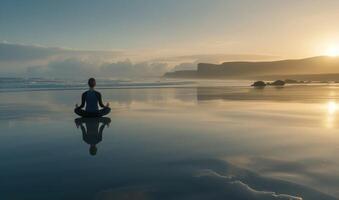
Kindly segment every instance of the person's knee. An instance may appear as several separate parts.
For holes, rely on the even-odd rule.
[[[106,114],[110,113],[111,109],[112,108],[106,107],[105,110],[105,114]]]
[[[82,114],[83,116],[83,112],[81,108],[75,108],[74,111],[74,113],[81,116]]]
[[[111,110],[109,107],[107,107],[103,108],[101,111],[100,109],[100,113],[102,116],[105,115],[109,114]]]

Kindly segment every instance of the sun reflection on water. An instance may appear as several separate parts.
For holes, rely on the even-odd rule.
[[[335,101],[329,101],[327,104],[327,116],[326,127],[329,128],[333,128],[335,120],[335,116],[337,109],[337,105]]]
[[[328,114],[331,115],[335,114],[336,110],[337,110],[337,106],[336,102],[332,101],[331,101],[329,102],[328,102],[327,106],[328,112]]]

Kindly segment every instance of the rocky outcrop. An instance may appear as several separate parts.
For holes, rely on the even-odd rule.
[[[251,86],[256,87],[265,87],[266,85],[266,83],[262,81],[258,81],[254,82]]]
[[[279,80],[277,80],[271,83],[268,83],[268,85],[277,86],[284,86],[285,85],[285,81]]]

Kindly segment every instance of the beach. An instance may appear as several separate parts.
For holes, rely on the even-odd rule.
[[[98,1],[83,0],[63,1],[29,0],[0,0],[0,200],[339,200],[339,0],[303,1],[241,0],[152,0],[132,1],[120,0]]]
[[[321,85],[289,85],[280,88],[270,87],[258,89],[247,86],[221,86],[217,87],[190,85],[186,87],[169,86],[157,87],[104,88],[100,90],[105,101],[110,103],[112,111],[108,116],[111,122],[104,126],[101,137],[96,141],[96,151],[94,156],[89,150],[90,141],[75,121],[77,117],[73,112],[75,103],[79,103],[83,88],[50,90],[52,89],[0,91],[0,138],[2,142],[0,153],[2,160],[0,164],[0,199],[7,199],[220,199],[224,198],[243,199],[339,199],[339,193],[339,152],[338,117],[339,85]]]

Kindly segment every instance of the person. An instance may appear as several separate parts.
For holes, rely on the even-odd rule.
[[[90,78],[88,81],[89,90],[83,93],[82,96],[81,101],[81,105],[76,104],[74,111],[76,114],[82,117],[101,117],[110,113],[111,110],[108,102],[105,106],[103,103],[101,93],[93,89],[96,87],[96,81],[94,78]],[[103,109],[99,109],[99,104],[101,108]],[[83,109],[85,106],[85,110]]]
[[[77,128],[81,127],[83,141],[90,145],[89,150],[89,154],[93,156],[97,155],[97,144],[101,142],[102,141],[102,137],[105,126],[107,126],[108,127],[111,121],[111,119],[106,117],[101,117],[97,118],[79,118],[75,119],[75,123]]]

